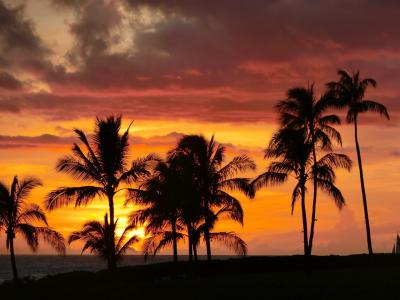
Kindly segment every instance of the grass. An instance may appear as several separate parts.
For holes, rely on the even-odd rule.
[[[188,299],[324,299],[383,299],[387,297],[394,299],[400,299],[400,257],[389,255],[376,255],[372,258],[365,255],[356,255],[352,256],[316,256],[307,261],[302,256],[272,257],[252,257],[207,263],[203,261],[193,264],[182,262],[177,265],[170,263],[163,263],[151,265],[123,267],[114,273],[102,272],[74,272],[51,276],[35,281],[26,282],[22,287],[16,288],[11,284],[5,284],[0,287],[0,297],[12,296],[16,299]],[[311,268],[304,267],[311,264]]]

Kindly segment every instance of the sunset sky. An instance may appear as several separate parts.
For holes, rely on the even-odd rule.
[[[204,134],[207,138],[215,134],[217,141],[227,145],[229,157],[246,153],[257,162],[258,170],[248,176],[255,176],[264,170],[268,162],[263,159],[263,150],[277,126],[277,117],[272,106],[284,98],[287,89],[314,82],[318,93],[324,92],[326,82],[337,79],[337,69],[360,70],[363,76],[376,78],[379,86],[367,93],[367,98],[379,101],[387,106],[392,120],[387,121],[374,114],[362,115],[360,137],[375,252],[391,252],[395,236],[400,229],[400,32],[400,1],[348,0],[193,1],[97,0],[0,0],[0,180],[10,183],[13,175],[39,177],[45,185],[32,193],[31,201],[42,204],[46,193],[59,186],[80,184],[66,175],[55,173],[56,160],[68,153],[75,138],[71,129],[80,128],[89,134],[93,129],[95,117],[123,113],[124,130],[133,119],[130,142],[132,159],[153,152],[164,155],[184,133]],[[280,187],[264,188],[252,201],[240,195],[245,214],[245,227],[226,221],[219,224],[218,229],[236,231],[248,244],[250,254],[294,254],[302,252],[302,231],[299,206],[290,214],[292,181]],[[350,173],[339,172],[338,185],[346,198],[346,206],[340,213],[329,198],[320,193],[317,215],[315,254],[337,254],[367,252],[358,170],[356,163]],[[62,208],[49,213],[49,224],[67,236],[89,219],[102,219],[107,207],[105,202],[96,201],[85,208]],[[338,127],[343,137],[343,148],[335,151],[346,153],[356,162],[352,126],[345,124]],[[122,225],[133,206],[122,208],[124,194],[117,196],[117,215]],[[24,243],[18,240],[16,253],[29,253]],[[68,253],[79,253],[79,243],[69,248]],[[38,253],[50,253],[50,249],[43,245]],[[215,245],[215,253],[230,253]],[[181,244],[181,254],[186,253],[186,244]],[[3,240],[0,245],[0,253],[5,253]]]

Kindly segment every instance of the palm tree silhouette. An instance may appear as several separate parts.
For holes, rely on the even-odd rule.
[[[229,162],[223,166],[226,148],[221,145],[217,145],[213,136],[209,142],[202,135],[186,135],[178,143],[177,147],[172,151],[172,155],[182,155],[190,158],[194,165],[194,177],[200,197],[201,205],[205,224],[204,231],[204,236],[207,252],[207,259],[211,261],[211,252],[210,229],[212,226],[212,216],[211,212],[213,207],[230,206],[236,211],[242,211],[240,201],[226,191],[240,191],[250,197],[252,193],[249,184],[249,178],[234,177],[240,172],[244,172],[250,170],[255,170],[256,166],[253,160],[245,155],[235,157]],[[237,219],[235,214],[230,214],[232,219],[243,223],[243,219]],[[194,223],[191,230],[195,230]]]
[[[208,214],[210,217],[210,224],[204,223],[200,224],[194,231],[194,243],[195,247],[199,247],[200,239],[203,235],[204,239],[206,230],[208,230],[209,234],[210,242],[216,242],[222,244],[235,253],[239,255],[245,256],[247,253],[247,244],[234,232],[216,232],[212,231],[219,218],[223,216],[228,216],[228,218],[236,220],[243,224],[243,210],[235,206],[226,205],[221,208],[215,212],[211,210]]]
[[[72,175],[75,179],[90,183],[89,185],[74,187],[61,187],[53,191],[48,194],[45,203],[46,207],[50,210],[73,203],[77,207],[87,205],[97,197],[101,198],[104,197],[108,200],[109,208],[109,224],[114,224],[114,196],[127,188],[122,185],[128,185],[150,174],[148,169],[150,161],[157,160],[153,154],[141,159],[134,160],[130,166],[128,166],[129,131],[131,124],[128,128],[122,135],[120,134],[121,124],[121,116],[111,116],[104,119],[97,118],[94,134],[89,141],[84,132],[78,129],[74,130],[80,140],[86,148],[86,154],[77,143],[74,143],[72,150],[73,155],[66,156],[59,160],[56,167],[57,171],[66,173]],[[111,258],[111,262],[115,267],[115,259]]]
[[[269,164],[266,172],[256,177],[252,183],[254,190],[258,190],[262,187],[277,184],[281,184],[287,181],[290,175],[294,177],[297,182],[292,194],[292,214],[293,214],[295,203],[300,199],[301,203],[303,234],[304,252],[306,256],[310,254],[308,241],[308,227],[306,209],[306,183],[310,180],[316,182],[317,186],[326,192],[332,197],[339,209],[344,205],[345,201],[341,192],[334,184],[336,178],[334,168],[341,167],[349,170],[351,166],[351,160],[344,154],[329,153],[324,156],[314,163],[312,152],[312,145],[307,142],[307,133],[304,128],[296,129],[285,127],[275,133],[265,151],[265,157],[277,159]],[[316,181],[313,180],[316,175]]]
[[[354,123],[354,133],[359,170],[363,204],[366,228],[368,249],[370,255],[374,254],[373,253],[370,226],[364,179],[361,155],[358,137],[358,114],[366,112],[376,112],[388,119],[390,118],[386,107],[380,103],[370,100],[364,100],[366,91],[369,86],[376,87],[376,81],[371,78],[367,78],[361,79],[359,70],[350,74],[343,70],[338,70],[338,76],[340,77],[338,81],[329,82],[327,86],[336,99],[336,105],[339,107],[348,109],[346,118],[348,123]]]
[[[178,239],[184,237],[177,230],[182,228],[178,225],[181,212],[181,205],[186,194],[184,190],[187,185],[184,184],[184,179],[177,159],[169,158],[165,161],[159,161],[154,169],[153,175],[143,182],[138,189],[128,188],[128,201],[132,201],[137,204],[146,205],[144,209],[134,211],[129,218],[132,225],[142,225],[147,223],[146,228],[146,234],[151,234],[144,244],[144,248],[145,258],[151,254],[155,255],[160,249],[172,243],[173,249],[173,258],[176,263],[178,259],[177,246]]]
[[[65,243],[62,235],[48,226],[47,219],[43,210],[36,204],[27,203],[26,199],[34,188],[42,185],[38,179],[34,178],[26,178],[20,181],[15,176],[10,187],[0,181],[0,228],[4,229],[6,236],[6,247],[9,249],[14,281],[18,284],[19,280],[14,249],[14,240],[17,234],[21,235],[25,240],[32,251],[36,251],[39,245],[39,238],[51,245],[58,253],[65,254]],[[37,222],[44,224],[44,226],[35,226]]]
[[[82,249],[82,253],[88,251],[97,255],[107,261],[108,270],[112,271],[116,268],[116,263],[120,260],[125,253],[134,243],[138,242],[138,238],[134,235],[130,237],[127,236],[135,227],[130,225],[126,227],[119,238],[115,236],[115,232],[118,220],[118,218],[114,224],[110,224],[108,218],[107,214],[105,214],[103,224],[97,221],[90,221],[84,224],[82,230],[73,232],[67,241],[70,244],[78,240],[82,240],[84,244]]]
[[[287,99],[280,102],[275,106],[280,115],[280,122],[282,127],[288,127],[296,129],[304,129],[306,133],[306,142],[311,144],[312,150],[312,157],[315,166],[317,163],[317,149],[328,151],[332,151],[332,139],[340,145],[342,141],[340,133],[331,125],[336,124],[340,124],[340,119],[337,115],[325,113],[332,106],[331,99],[328,94],[324,95],[317,100],[314,91],[314,83],[306,87],[301,87],[289,89],[287,93]],[[313,188],[312,213],[308,250],[311,255],[314,236],[314,232],[316,217],[317,193],[317,177],[314,173]]]

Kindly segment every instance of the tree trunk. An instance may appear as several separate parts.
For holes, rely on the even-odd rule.
[[[205,228],[204,233],[204,237],[206,245],[207,256],[207,260],[210,261],[211,261],[212,258],[211,253],[211,247],[210,236],[209,227],[208,227],[210,223],[209,220],[208,216],[206,219],[207,228]]]
[[[196,263],[198,260],[197,249],[197,245],[196,247],[195,243],[192,244],[193,248],[194,260]]]
[[[302,170],[302,174],[300,175],[301,185],[301,203],[302,215],[303,231],[304,249],[304,253],[305,255],[309,255],[308,241],[308,229],[306,212],[305,197],[305,175],[304,170]]]
[[[206,212],[205,219],[206,227],[204,231],[204,237],[206,245],[207,260],[210,261],[211,261],[212,257],[211,256],[211,249],[210,234],[209,229],[211,224],[210,219],[208,214],[209,210],[209,203],[207,200],[205,204]]]
[[[177,238],[176,225],[176,221],[172,221],[171,224],[172,228],[173,242],[173,260],[176,264],[178,260],[177,245]]]
[[[316,214],[317,194],[317,174],[315,169],[314,167],[314,172],[313,176],[314,176],[313,196],[312,211],[311,224],[309,241],[308,250],[310,255],[312,254],[312,250],[314,235],[314,230],[316,218]],[[315,139],[313,136],[313,154],[314,166],[316,166],[317,162],[316,152],[315,147]]]
[[[369,255],[372,255],[373,253],[372,245],[370,228],[368,210],[366,194],[364,182],[364,179],[362,165],[361,154],[359,145],[358,140],[357,119],[357,117],[355,117],[354,121],[355,135],[355,139],[357,155],[359,169],[361,188],[363,201],[363,205],[365,218],[366,231],[367,235],[367,240]]]
[[[10,256],[12,269],[14,282],[17,284],[19,284],[19,278],[17,269],[15,256],[14,249],[14,236],[9,236],[9,240]]]
[[[192,242],[192,233],[190,228],[188,231],[188,236],[189,252],[189,261],[191,262],[193,261]]]
[[[109,207],[110,219],[110,225],[112,229],[111,231],[110,242],[110,247],[111,249],[109,266],[108,267],[110,271],[112,271],[116,269],[116,255],[115,250],[116,252],[115,245],[115,232],[114,213],[114,204],[113,197],[114,193],[110,192],[108,195]]]

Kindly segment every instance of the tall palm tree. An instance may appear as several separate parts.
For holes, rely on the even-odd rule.
[[[15,176],[10,187],[0,181],[0,223],[6,234],[6,248],[9,249],[14,281],[19,282],[18,272],[17,270],[14,246],[14,240],[17,234],[21,235],[25,240],[32,251],[36,251],[39,245],[39,238],[50,244],[58,253],[64,254],[66,249],[63,236],[48,226],[47,219],[43,210],[36,204],[27,203],[27,198],[32,190],[37,187],[42,185],[38,179],[34,178],[26,178],[21,181]],[[44,224],[44,226],[38,226],[34,224],[38,222]]]
[[[293,176],[297,182],[292,193],[292,215],[296,203],[299,199],[301,203],[304,251],[305,255],[310,255],[308,235],[308,228],[306,208],[306,182],[311,181],[316,182],[316,186],[328,193],[333,199],[339,210],[344,205],[345,201],[341,192],[335,185],[335,175],[334,168],[341,167],[349,170],[351,166],[351,160],[344,154],[329,153],[324,156],[314,163],[312,152],[312,146],[306,142],[307,132],[303,129],[295,129],[288,127],[283,127],[274,135],[265,151],[265,157],[277,159],[269,164],[267,171],[254,179],[252,185],[256,191],[264,186],[284,183],[288,180],[289,176]]]
[[[119,261],[125,253],[134,243],[138,242],[139,239],[134,235],[130,237],[128,235],[135,227],[130,225],[126,227],[120,237],[115,237],[115,231],[118,220],[113,224],[110,224],[106,213],[105,215],[103,224],[97,221],[90,221],[84,224],[82,230],[73,232],[67,241],[70,245],[73,241],[81,240],[84,242],[82,253],[88,251],[97,255],[107,261],[108,270],[112,271],[116,268],[115,262]]]
[[[72,175],[76,179],[88,183],[87,185],[72,187],[61,187],[53,191],[48,194],[45,203],[47,209],[52,210],[59,207],[74,203],[76,207],[87,205],[96,198],[106,198],[109,206],[109,224],[114,224],[114,196],[125,189],[124,185],[128,185],[139,179],[144,177],[150,174],[148,168],[151,161],[156,159],[152,154],[142,159],[134,160],[130,166],[128,165],[129,131],[130,127],[122,134],[120,134],[121,124],[121,116],[112,116],[105,119],[97,118],[93,136],[89,140],[84,132],[78,129],[74,130],[77,136],[86,149],[83,150],[77,143],[73,143],[72,155],[66,156],[59,160],[56,167],[57,171]]]
[[[204,236],[207,252],[207,259],[211,261],[211,247],[210,230],[212,222],[210,212],[213,207],[220,207],[226,205],[237,208],[235,210],[241,210],[240,201],[228,193],[228,191],[240,191],[249,196],[251,195],[251,191],[248,178],[234,177],[240,172],[244,172],[250,170],[255,170],[256,166],[253,160],[245,155],[235,157],[225,165],[223,165],[225,158],[225,147],[215,142],[214,135],[208,142],[202,135],[186,135],[178,143],[176,149],[172,151],[172,155],[179,155],[189,157],[194,163],[194,179],[197,183],[197,187],[200,197],[201,205],[205,222]],[[234,215],[230,216],[235,219]],[[241,222],[244,220],[237,220]]]
[[[348,123],[354,123],[354,133],[359,171],[362,195],[365,220],[368,249],[370,256],[373,252],[368,210],[363,171],[361,155],[358,137],[358,118],[360,113],[369,112],[376,112],[388,119],[389,119],[389,115],[387,109],[384,105],[374,101],[364,99],[366,91],[369,86],[376,87],[376,81],[371,78],[361,78],[359,70],[350,74],[342,69],[338,71],[339,80],[337,81],[329,82],[327,85],[329,89],[335,97],[337,106],[348,109],[346,118]]]
[[[281,127],[289,127],[295,129],[303,129],[306,133],[306,142],[311,144],[312,152],[312,156],[315,166],[317,163],[317,150],[332,151],[332,140],[341,145],[342,141],[340,133],[331,125],[340,124],[340,118],[334,114],[326,114],[327,110],[332,106],[331,99],[327,93],[318,99],[317,99],[314,92],[314,85],[312,84],[306,87],[301,87],[289,89],[287,93],[287,99],[280,102],[275,106],[280,115],[280,119]],[[313,176],[313,190],[312,211],[310,232],[309,241],[309,252],[312,253],[312,248],[314,236],[314,232],[316,217],[317,193],[317,176]]]

